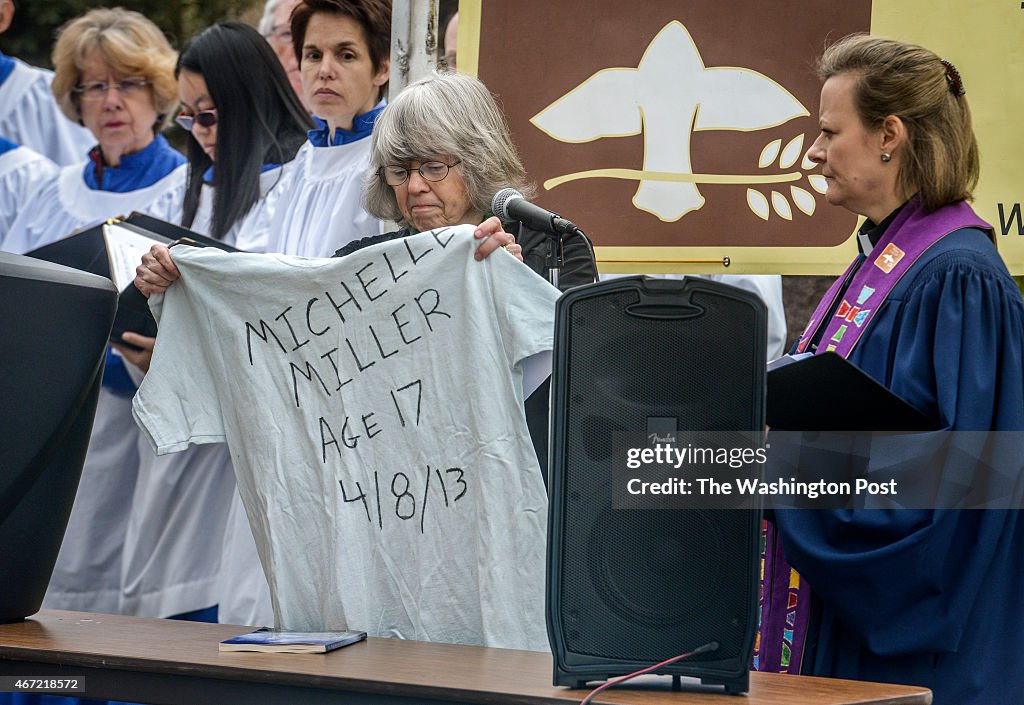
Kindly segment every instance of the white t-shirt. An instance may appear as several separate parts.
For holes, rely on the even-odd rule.
[[[222,565],[225,532],[235,491],[234,474],[228,449],[222,444],[194,447],[177,454],[156,456],[140,433],[139,470],[125,537],[122,577],[121,612],[140,616],[167,617],[216,605],[221,598],[218,587]],[[223,238],[225,242],[252,251],[261,251],[282,192],[286,190],[288,165],[262,172],[260,176],[260,197],[250,210]],[[205,235],[210,235],[214,189],[204,185],[200,193],[200,201],[190,229]],[[266,584],[257,561],[253,557],[252,577]]]
[[[3,243],[5,235],[15,219],[19,211],[31,197],[33,193],[47,181],[55,177],[58,167],[50,160],[27,147],[20,146],[0,154],[0,250],[4,249]]]
[[[371,139],[365,138],[345,145],[317,147],[308,142],[301,148],[295,157],[290,187],[275,215],[266,247],[266,252],[277,252],[306,257],[330,257],[342,246],[353,240],[384,232],[384,224],[364,211],[361,205],[362,186],[369,163]]]
[[[15,64],[11,74],[0,86],[0,135],[13,142],[28,147],[45,156],[60,166],[81,162],[96,143],[95,137],[85,128],[69,120],[60,110],[50,90],[53,77],[53,72],[31,66],[17,59],[13,59]]]
[[[151,367],[134,403],[136,418],[158,452],[174,452],[194,443],[229,442],[239,486],[273,596],[278,627],[300,630],[355,628],[380,636],[542,650],[548,648],[543,610],[547,498],[523,414],[520,360],[552,347],[555,289],[504,251],[475,262],[472,227],[460,226],[378,245],[337,260],[314,260],[278,255],[232,255],[208,250],[173,251],[182,279],[153,305],[162,327]]]

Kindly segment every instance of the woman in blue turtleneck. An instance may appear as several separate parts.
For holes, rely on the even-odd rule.
[[[98,142],[84,163],[65,167],[21,207],[3,248],[21,254],[66,236],[74,230],[138,210],[163,219],[176,221],[181,211],[186,173],[185,159],[157,133],[177,102],[177,84],[174,77],[175,55],[161,31],[141,14],[120,9],[95,9],[64,26],[54,47],[55,76],[52,89],[65,115],[88,128]],[[135,390],[119,355],[109,355],[81,483],[64,542],[43,604],[50,608],[119,613],[123,539],[139,461],[138,430],[131,416],[131,398]]]
[[[388,0],[303,0],[291,14],[291,29],[295,52],[299,61],[305,104],[309,106],[320,128],[309,132],[309,142],[297,153],[289,196],[285,200],[290,206],[277,211],[267,251],[314,257],[328,257],[349,241],[383,230],[382,223],[365,212],[361,205],[361,189],[368,164],[373,123],[384,106],[383,96],[389,79],[391,4]]]

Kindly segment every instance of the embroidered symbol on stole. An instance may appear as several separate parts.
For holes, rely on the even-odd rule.
[[[906,253],[890,242],[874,262],[877,267],[887,274],[891,272],[903,257]]]
[[[870,309],[866,309],[861,311],[854,316],[852,321],[858,328],[862,327],[865,322],[872,311]]]
[[[832,337],[831,340],[836,343],[840,343],[847,329],[847,325],[841,325],[840,327]]]
[[[850,311],[851,307],[849,303],[844,299],[840,304],[836,312],[835,317],[845,318]]]
[[[810,340],[809,336],[816,319],[812,318],[808,323],[803,332],[797,347],[797,352],[800,353],[804,352]]]
[[[856,302],[858,305],[862,305],[875,293],[875,289],[872,288],[865,285],[862,287],[861,291],[857,297]]]

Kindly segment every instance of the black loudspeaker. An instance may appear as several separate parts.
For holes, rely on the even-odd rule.
[[[39,610],[65,532],[85,458],[101,382],[106,345],[116,309],[117,293],[109,279],[26,257],[0,252],[0,327],[5,341],[0,351],[0,368],[3,377],[0,410],[0,622],[17,621]]]
[[[554,684],[575,687],[633,672],[709,644],[717,644],[713,651],[663,667],[657,673],[701,678],[701,682],[724,685],[728,693],[746,692],[756,631],[761,513],[757,498],[748,497],[727,508],[694,506],[679,508],[615,508],[613,500],[613,437],[626,433],[746,432],[746,438],[760,437],[765,416],[766,308],[757,296],[738,288],[701,279],[670,280],[631,276],[574,289],[562,296],[557,305],[552,403],[547,591],[547,625],[554,658]]]

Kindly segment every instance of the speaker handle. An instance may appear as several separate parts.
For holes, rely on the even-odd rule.
[[[692,291],[685,287],[685,280],[675,280],[655,278],[645,278],[638,282],[642,285],[634,290],[640,299],[638,302],[627,305],[622,309],[625,314],[637,318],[660,320],[684,320],[702,318],[706,313],[706,308],[691,301]]]

